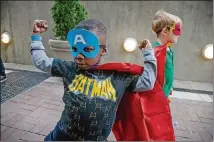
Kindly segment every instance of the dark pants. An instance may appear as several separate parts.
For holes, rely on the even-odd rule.
[[[60,129],[59,124],[58,122],[57,124],[53,131],[52,131],[45,137],[44,141],[72,141],[72,139],[65,133]]]
[[[1,57],[0,58],[0,74],[1,76],[5,76],[6,74],[5,75],[5,70]]]

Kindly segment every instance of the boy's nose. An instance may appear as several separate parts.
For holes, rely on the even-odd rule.
[[[75,58],[80,59],[84,59],[84,55],[80,54],[77,54],[79,55]]]

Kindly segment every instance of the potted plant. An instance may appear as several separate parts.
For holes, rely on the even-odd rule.
[[[62,59],[69,60],[71,59],[70,48],[70,47],[67,40],[67,33],[72,29],[81,21],[87,18],[88,18],[88,14],[85,9],[83,5],[78,1],[80,0],[65,0],[67,1],[61,0],[55,0],[54,3],[53,7],[51,9],[52,17],[54,24],[53,33],[56,38],[57,39],[50,39],[49,42],[50,47],[55,53],[57,57]]]

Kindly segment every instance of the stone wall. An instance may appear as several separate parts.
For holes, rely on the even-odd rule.
[[[132,53],[126,53],[122,47],[123,41],[128,37],[133,37],[139,40],[147,38],[155,42],[155,35],[152,33],[151,26],[152,19],[158,9],[163,9],[178,16],[183,20],[184,28],[183,36],[180,38],[178,43],[174,45],[175,55],[175,79],[193,81],[212,82],[213,71],[212,68],[212,61],[204,61],[200,55],[203,47],[208,44],[213,43],[213,1],[82,1],[88,12],[90,18],[95,18],[101,20],[106,24],[108,31],[108,45],[109,51],[108,56],[104,58],[104,62],[113,61],[131,62],[132,63],[142,64],[142,54],[137,50]],[[48,56],[56,57],[48,45],[48,39],[53,38],[52,32],[53,22],[52,22],[50,9],[53,3],[50,1],[1,1],[1,32],[6,31],[10,32],[13,37],[13,42],[8,51],[8,55],[9,57],[8,62],[24,64],[32,64],[29,50],[31,30],[33,21],[38,18],[47,20],[49,23],[49,31],[43,34],[43,41],[47,51]],[[4,60],[4,55],[2,52],[2,56]]]

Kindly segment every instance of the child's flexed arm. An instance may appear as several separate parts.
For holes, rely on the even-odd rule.
[[[51,73],[51,68],[53,60],[53,58],[49,58],[46,56],[45,49],[42,42],[42,38],[40,34],[46,31],[47,31],[48,27],[47,22],[44,20],[35,20],[34,23],[33,28],[33,32],[31,38],[31,49],[30,49],[32,57],[33,63],[35,66],[45,72],[50,73]]]
[[[142,74],[140,75],[142,76],[133,76],[133,77],[132,81],[130,85],[132,89],[132,91],[137,92],[152,90],[154,86],[156,80],[157,70],[157,63],[156,58],[154,54],[154,50],[153,49],[150,41],[148,40],[143,40],[139,45],[139,49],[142,51],[144,59],[144,69]]]
[[[45,54],[45,49],[42,42],[42,38],[40,34],[47,31],[48,27],[47,21],[43,20],[35,20],[34,23],[33,28],[33,32],[31,38],[31,43],[30,50],[32,57],[33,63],[35,66],[43,71],[48,73],[52,75],[52,76],[56,76],[61,77],[66,75],[66,74],[69,70],[72,71],[69,69],[71,66],[72,62],[47,57],[46,52]]]

